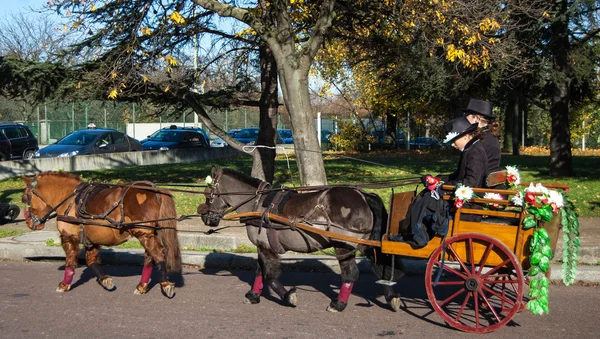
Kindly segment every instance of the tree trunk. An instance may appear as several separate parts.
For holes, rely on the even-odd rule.
[[[319,185],[323,185],[327,183],[326,178],[324,164],[316,130],[316,126],[308,89],[308,72],[302,69],[304,67],[295,67],[284,61],[283,65],[278,64],[279,77],[285,103],[289,113],[292,126],[295,153],[297,160],[298,167],[301,185],[306,186]]]
[[[259,132],[256,144],[259,146],[267,146],[267,148],[259,147],[252,153],[253,157],[252,176],[273,183],[275,167],[275,158],[276,152],[275,148],[277,137],[278,88],[277,73],[277,68],[274,56],[269,48],[265,46],[260,46],[259,51],[261,78],[261,95],[259,105],[260,114],[259,127]]]
[[[573,176],[571,145],[570,140],[569,111],[569,85],[571,74],[571,70],[569,62],[570,45],[568,24],[570,19],[568,14],[569,4],[567,0],[561,0],[555,3],[557,7],[557,20],[551,24],[552,38],[550,42],[552,54],[554,58],[553,68],[554,68],[554,80],[551,84],[552,103],[550,108],[551,122],[550,155],[550,175],[554,177]]]
[[[505,118],[503,122],[504,126],[503,135],[503,140],[502,149],[507,152],[512,150],[513,140],[513,133],[512,128],[514,124],[514,117],[511,107],[513,107],[512,102],[512,96],[509,100],[506,111]]]
[[[569,120],[568,93],[568,85],[565,81],[554,86],[552,97],[552,105],[550,110],[551,120],[550,155],[550,176],[555,177],[571,176],[574,174],[572,166],[572,158],[570,138]]]
[[[511,147],[513,155],[520,155],[519,143],[520,139],[519,130],[520,122],[519,115],[520,107],[519,102],[520,98],[517,89],[512,91],[511,96],[506,114],[511,116],[511,124],[510,128],[511,134]],[[507,129],[510,126],[506,126]]]

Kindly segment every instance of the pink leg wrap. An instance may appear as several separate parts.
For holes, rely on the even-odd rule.
[[[144,284],[149,282],[150,281],[151,273],[152,275],[153,266],[148,265],[144,265],[143,268],[143,269],[140,282]]]
[[[262,275],[256,275],[252,289],[252,291],[260,295],[262,292],[263,286],[263,279]]]
[[[66,267],[65,269],[63,281],[63,284],[70,285],[73,279],[75,273],[75,269],[71,269],[73,268]]]
[[[342,283],[342,285],[340,291],[338,295],[338,301],[342,302],[347,303],[348,300],[350,296],[353,286],[354,282],[350,282],[346,283]]]

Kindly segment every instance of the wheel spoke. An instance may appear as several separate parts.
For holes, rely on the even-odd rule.
[[[447,265],[442,265],[439,261],[435,263],[440,265],[439,266],[439,267],[447,271],[456,275],[464,280],[468,279],[467,278],[467,276],[459,272],[452,268]]]
[[[475,293],[474,291],[473,294],[475,310],[475,314],[474,314],[476,322],[476,328],[478,328],[480,327],[479,306],[479,299]]]
[[[480,265],[479,268],[479,272],[482,272],[484,266],[487,261],[489,255],[494,246],[494,244],[490,243],[487,247],[481,259]]]
[[[482,285],[482,289],[492,294],[502,300],[511,305],[516,305],[516,301],[513,301],[507,297],[499,294],[499,293],[491,289],[486,286]]]
[[[465,291],[465,288],[463,288],[459,290],[446,299],[439,303],[440,308],[456,297]]]
[[[437,284],[437,286],[452,285],[464,285],[464,281],[439,281]]]
[[[469,245],[469,260],[471,264],[471,272],[475,272],[474,254],[473,247],[473,239],[471,238],[468,239]]]
[[[466,266],[462,260],[458,255],[452,246],[447,246],[447,248],[453,255],[464,270],[465,272],[469,272],[469,270]]]
[[[500,264],[496,266],[492,269],[481,276],[483,278],[481,279],[486,279],[489,275],[493,274],[500,269],[510,263],[510,258],[508,258]]]
[[[478,291],[478,292],[486,304],[488,308],[493,314],[497,321],[499,322],[501,321],[493,306],[491,304],[487,298],[481,290]]]
[[[518,280],[482,280],[487,284],[509,284],[518,283]]]
[[[458,313],[455,319],[458,323],[460,318],[465,308],[467,303],[470,298],[471,294],[469,293],[467,293],[467,294]]]

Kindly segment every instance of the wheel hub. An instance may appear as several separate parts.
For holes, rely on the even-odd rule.
[[[465,287],[468,291],[472,292],[478,290],[479,286],[479,281],[475,278],[470,277],[472,278],[467,278],[465,281]]]

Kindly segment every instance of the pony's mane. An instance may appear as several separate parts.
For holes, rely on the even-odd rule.
[[[246,184],[253,186],[259,186],[262,181],[262,180],[252,177],[238,171],[228,168],[222,168],[222,170],[223,174],[233,178]]]
[[[61,171],[48,171],[38,174],[38,179],[45,177],[56,177],[60,178],[73,179],[78,181],[82,181],[81,180],[80,176],[73,174],[69,172]]]

